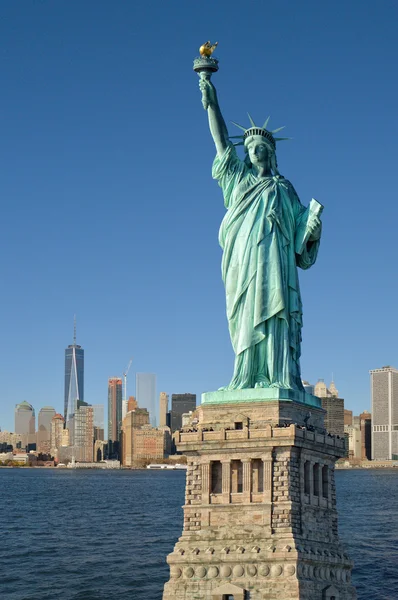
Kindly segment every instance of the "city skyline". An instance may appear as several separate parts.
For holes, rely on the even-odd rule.
[[[156,373],[138,373],[135,375],[151,376],[148,389],[152,393],[153,389],[155,390],[154,403],[154,412],[149,411],[151,418],[151,424],[154,425],[154,418],[156,421],[156,425],[163,425],[157,422],[163,399],[163,405],[165,400],[171,415],[173,398],[179,398],[183,399],[184,397],[197,398],[195,394],[189,393],[175,393],[169,394],[165,392],[161,392],[156,396]],[[95,426],[103,429],[106,434],[109,430],[109,404],[110,400],[109,391],[109,381],[114,380],[119,381],[119,399],[122,404],[123,392],[123,385],[121,377],[108,377],[108,386],[106,400],[104,395],[104,399],[103,403],[86,403],[93,407],[94,423]],[[316,385],[303,380],[304,386],[309,393],[314,393],[320,397],[328,395],[330,391],[337,396],[338,394],[333,378],[328,390],[325,384],[323,378],[318,378]],[[4,421],[2,412],[0,415],[0,431],[5,431],[14,432],[15,426],[15,418],[17,407],[20,405],[33,408],[33,418],[35,422],[36,409],[28,401],[23,401],[13,406],[14,418],[14,427],[7,428],[2,425]],[[55,406],[40,406],[37,416],[44,409],[50,409],[57,412],[57,403],[53,403]],[[359,414],[364,411],[366,412],[370,405],[365,408],[363,405],[353,411]],[[142,381],[144,392],[148,391],[146,387],[147,382],[145,376]],[[200,397],[195,402],[198,407],[200,403]],[[349,398],[346,406],[352,407]],[[146,406],[138,406],[141,408],[149,408]],[[122,422],[122,416],[119,421]]]

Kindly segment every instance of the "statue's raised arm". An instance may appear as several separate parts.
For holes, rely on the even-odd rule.
[[[193,68],[200,78],[199,86],[202,93],[202,102],[203,106],[208,113],[209,125],[212,136],[219,156],[223,155],[228,145],[228,131],[223,117],[220,110],[216,89],[210,80],[213,73],[218,72],[218,60],[212,55],[218,44],[218,42],[212,45],[210,41],[206,41],[199,49],[200,56],[195,59]]]
[[[199,82],[199,86],[202,93],[202,100],[203,106],[207,109],[210,131],[214,141],[218,155],[222,155],[226,150],[228,143],[228,131],[220,109],[216,90],[209,78],[201,77]]]

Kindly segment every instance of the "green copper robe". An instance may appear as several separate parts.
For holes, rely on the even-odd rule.
[[[234,373],[231,383],[225,389],[237,389],[259,387],[273,387],[302,390],[299,359],[300,355],[302,319],[302,305],[298,279],[297,266],[306,269],[313,265],[317,256],[320,241],[300,243],[307,225],[308,211],[301,203],[291,183],[280,176],[258,178],[247,164],[239,159],[234,148],[231,144],[221,156],[216,156],[213,166],[213,178],[217,179],[223,191],[227,212],[220,227],[219,240],[223,250],[222,275],[225,286],[227,315],[232,344],[236,355]]]

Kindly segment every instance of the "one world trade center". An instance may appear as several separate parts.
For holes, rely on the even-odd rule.
[[[74,337],[73,344],[68,346],[65,350],[65,381],[64,404],[64,412],[65,426],[75,414],[78,407],[78,401],[84,402],[84,350],[81,346],[76,344],[76,320],[74,326]]]

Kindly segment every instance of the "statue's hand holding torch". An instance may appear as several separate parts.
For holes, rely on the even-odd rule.
[[[195,59],[193,68],[198,74],[200,78],[199,86],[202,92],[202,103],[205,110],[207,110],[209,106],[217,102],[216,90],[210,80],[212,74],[218,70],[218,60],[212,57],[212,54],[218,43],[212,44],[208,41],[200,47],[199,51],[201,56]]]

